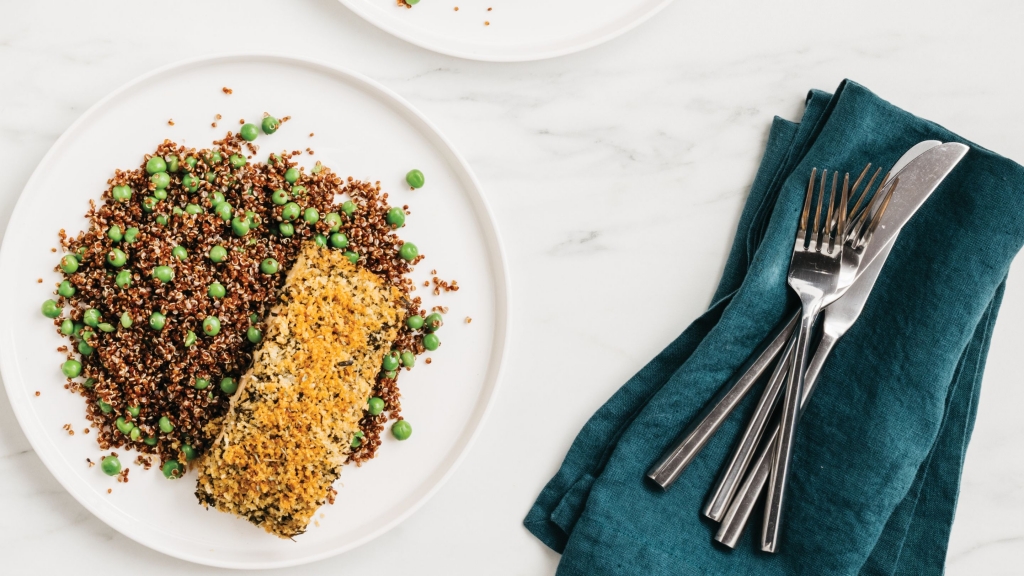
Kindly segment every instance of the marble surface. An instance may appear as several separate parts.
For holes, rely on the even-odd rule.
[[[0,234],[6,229],[14,203],[37,162],[72,121],[109,91],[154,67],[183,58],[227,51],[269,51],[324,59],[366,73],[403,95],[432,119],[468,158],[492,203],[507,245],[516,309],[512,347],[498,404],[463,467],[428,504],[400,527],[359,550],[300,569],[302,574],[368,574],[384,565],[394,574],[536,575],[553,573],[558,559],[523,529],[520,520],[585,420],[611,393],[704,309],[712,293],[773,115],[797,120],[807,88],[833,89],[845,76],[859,81],[898,105],[940,123],[1021,163],[1024,159],[1020,102],[1023,5],[1016,2],[859,2],[854,9],[813,2],[676,2],[643,26],[601,47],[550,61],[505,65],[476,63],[425,52],[365,24],[334,0],[180,2],[156,4],[130,0],[83,2],[37,0],[5,4],[0,26],[0,148],[6,175],[0,182]],[[1015,264],[993,341],[948,558],[948,574],[1018,574],[1024,555],[1024,459],[1019,458],[1024,422],[1017,413],[1024,402],[1018,355],[1024,336],[1024,259]],[[182,563],[139,546],[94,518],[60,487],[31,450],[4,396],[0,395],[0,549],[10,573],[108,573],[111,565],[146,574],[219,572]]]

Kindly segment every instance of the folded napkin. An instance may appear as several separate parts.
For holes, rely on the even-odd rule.
[[[719,286],[710,309],[619,390],[584,426],[558,471],[539,496],[523,523],[540,540],[562,554],[559,575],[768,574],[942,574],[964,456],[973,425],[983,368],[1009,265],[1024,243],[1024,168],[892,105],[852,81],[844,81],[834,95],[812,90],[799,125],[776,118]],[[796,436],[779,553],[765,554],[758,547],[763,505],[758,507],[735,551],[712,541],[717,525],[701,515],[702,504],[761,393],[756,388],[666,493],[648,485],[644,474],[721,386],[729,382],[777,323],[798,307],[785,282],[799,213],[812,167],[856,173],[868,162],[889,167],[912,145],[927,139],[963,142],[972,149],[902,230],[859,320],[839,343],[826,364]]]

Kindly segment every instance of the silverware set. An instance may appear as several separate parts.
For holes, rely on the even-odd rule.
[[[723,388],[677,444],[652,466],[646,476],[658,487],[668,490],[740,403],[775,363],[755,410],[710,493],[702,513],[720,524],[715,540],[734,548],[762,492],[766,492],[760,548],[775,553],[779,545],[790,463],[798,423],[830,352],[859,317],[901,228],[969,150],[964,144],[923,141],[906,152],[879,182],[880,169],[876,169],[863,186],[872,166],[866,166],[851,186],[849,174],[834,172],[812,170],[798,224],[787,282],[800,301],[802,309],[786,321],[749,361],[732,384]],[[813,356],[810,352],[813,334],[821,332]]]

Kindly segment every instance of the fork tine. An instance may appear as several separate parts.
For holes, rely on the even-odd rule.
[[[855,181],[853,186],[849,193],[849,195],[851,198],[855,196],[859,187],[870,168],[871,168],[872,164],[868,163]],[[863,192],[861,197],[858,201],[854,207],[854,209],[850,211],[851,214],[855,213],[860,204],[863,199]]]
[[[873,185],[882,169],[878,168],[874,173],[858,199],[853,208],[849,213],[853,220],[860,218],[861,214],[857,211],[870,192]],[[869,163],[868,168],[871,167]],[[854,190],[856,189],[856,184]],[[859,183],[860,178],[858,180]]]
[[[864,242],[868,242],[877,228],[888,206],[892,196],[897,187],[899,182],[898,176],[892,183],[881,205],[872,220],[865,235]]]
[[[828,209],[825,221],[825,227],[822,238],[823,244],[826,239],[828,239],[828,248],[829,252],[834,246],[835,237],[833,235],[833,219],[838,173],[834,171],[833,175],[831,191],[829,198]]]
[[[820,184],[818,190],[818,197],[816,210],[814,220],[814,225],[811,234],[811,245],[808,249],[820,250],[819,233],[821,212],[827,176],[827,169],[823,169]]]
[[[889,173],[886,173],[878,187],[872,195],[870,200],[857,218],[857,222],[852,232],[852,238],[855,245],[863,245],[866,239],[864,235],[868,226],[872,219],[871,216],[873,212],[877,213],[878,207],[883,200],[883,196],[882,191],[886,181],[889,177]]]
[[[813,195],[814,185],[816,177],[816,168],[812,168],[812,170],[799,225],[797,237],[802,243],[806,243],[807,239],[807,227],[809,215],[809,211],[811,200]]]
[[[841,200],[838,215],[838,229],[836,237],[842,243],[845,239],[847,220],[847,209],[849,197],[852,193],[848,191],[849,181],[849,174],[847,173],[844,178]],[[863,172],[860,176],[863,177]]]

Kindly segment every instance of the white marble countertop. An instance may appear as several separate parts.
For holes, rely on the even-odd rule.
[[[618,387],[706,307],[718,278],[773,115],[797,120],[808,88],[831,90],[848,76],[900,106],[1023,163],[1022,69],[1024,5],[1016,2],[862,2],[842,7],[807,1],[674,3],[649,22],[615,41],[579,54],[535,63],[489,65],[423,52],[364,23],[334,0],[143,3],[132,0],[83,2],[36,1],[5,4],[0,26],[0,147],[6,175],[0,182],[0,234],[5,230],[16,199],[32,170],[53,142],[82,112],[113,89],[150,69],[179,59],[226,51],[269,51],[326,59],[372,76],[405,97],[432,119],[465,155],[483,183],[506,241],[517,312],[505,381],[486,428],[460,470],[428,504],[400,527],[358,550],[302,568],[302,574],[368,574],[384,567],[391,574],[500,575],[552,574],[559,559],[524,530],[521,519],[588,416]],[[1019,574],[1024,555],[1024,420],[1017,415],[1024,402],[1018,353],[1024,334],[1024,258],[1014,266],[993,341],[948,558],[949,574]],[[65,492],[31,451],[4,394],[0,396],[0,544],[6,574],[109,573],[110,566],[140,574],[220,571],[181,563],[135,544],[96,519]],[[617,310],[623,294],[644,294]]]

